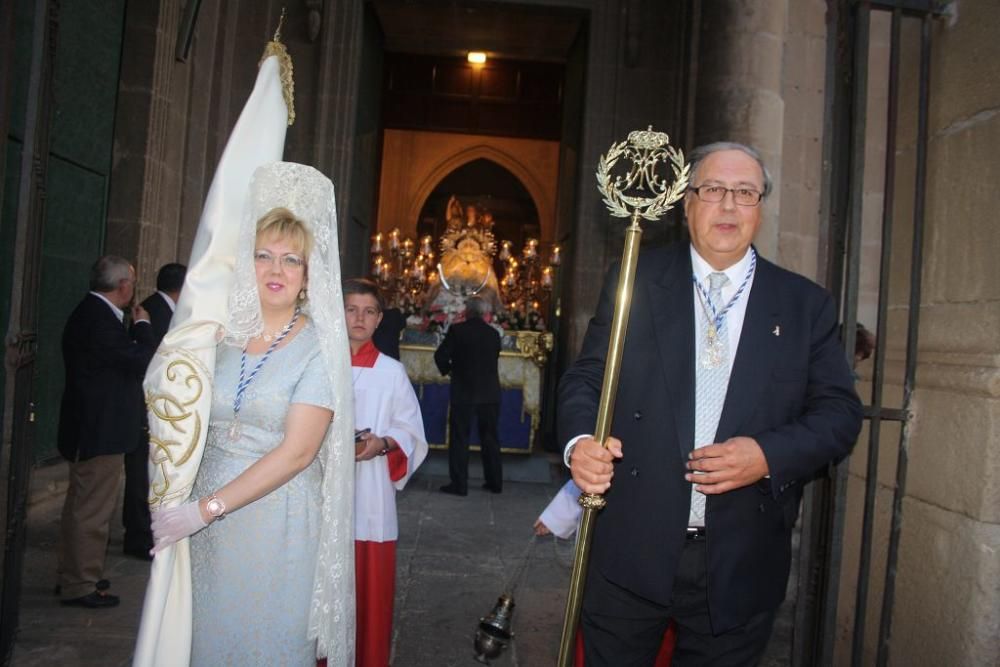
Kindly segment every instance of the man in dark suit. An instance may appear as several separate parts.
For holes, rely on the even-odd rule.
[[[169,263],[162,266],[158,271],[156,283],[156,291],[140,303],[150,315],[154,338],[157,345],[163,338],[167,331],[186,276],[186,266],[179,263]]]
[[[124,455],[125,473],[125,486],[122,521],[124,529],[123,553],[145,560],[151,560],[149,553],[153,545],[150,521],[149,500],[148,441]],[[159,269],[156,282],[156,291],[140,303],[148,313],[152,329],[154,349],[158,346],[168,329],[186,274],[186,266],[178,263],[167,263]],[[143,434],[147,433],[143,424]]]
[[[750,244],[761,222],[761,206],[772,185],[759,155],[749,147],[726,142],[693,150],[691,184],[684,203],[691,241],[645,252],[639,258],[608,449],[589,436],[595,426],[619,269],[610,271],[576,363],[563,376],[559,392],[559,427],[574,480],[584,492],[605,493],[608,504],[597,516],[581,617],[587,666],[651,665],[668,622],[674,620],[678,633],[673,665],[755,665],[765,649],[776,611],[785,594],[791,555],[790,541],[804,485],[827,465],[848,455],[861,426],[861,408],[838,334],[837,316],[831,296],[818,286],[759,257]]]
[[[103,575],[108,536],[123,470],[123,454],[146,445],[144,400],[141,385],[143,375],[155,349],[149,315],[142,306],[133,306],[134,338],[125,327],[123,310],[133,301],[136,270],[121,257],[107,256],[100,258],[91,269],[89,292],[71,314],[64,329],[62,344],[66,376],[58,430],[58,450],[69,462],[69,485],[62,515],[58,589],[64,604],[95,608],[116,606],[120,598],[107,592],[108,584]]]
[[[400,360],[400,334],[406,326],[406,321],[400,309],[396,307],[389,307],[382,312],[383,316],[374,333],[372,339],[375,346],[380,352],[397,360]]]
[[[485,309],[485,302],[477,296],[466,301],[465,321],[452,325],[434,355],[435,362],[442,375],[450,375],[449,464],[450,483],[440,488],[442,492],[463,496],[467,495],[468,467],[468,438],[473,414],[477,420],[485,482],[482,487],[494,493],[502,493],[502,472],[498,431],[499,408],[501,392],[498,371],[498,361],[501,345],[499,333],[482,319]]]

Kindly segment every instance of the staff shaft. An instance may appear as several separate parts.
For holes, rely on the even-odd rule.
[[[632,214],[631,224],[626,230],[623,254],[616,293],[616,297],[594,437],[606,447],[612,420],[625,338],[628,322],[642,230],[638,223],[640,214],[636,211]],[[588,563],[593,524],[597,510],[604,506],[605,500],[600,495],[583,493],[578,501],[584,508],[578,531],[573,568],[567,600],[558,663],[559,667],[570,667],[573,660],[573,653],[582,602],[584,583]]]

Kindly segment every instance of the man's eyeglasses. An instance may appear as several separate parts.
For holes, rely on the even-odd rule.
[[[295,270],[302,269],[305,265],[305,259],[295,254],[290,253],[276,256],[265,250],[257,250],[254,254],[254,259],[257,264],[266,264],[273,265],[277,259],[283,268],[289,270]]]
[[[722,202],[728,192],[732,192],[735,204],[749,207],[758,205],[763,197],[762,193],[752,189],[746,188],[729,188],[719,185],[705,185],[698,187],[692,187],[687,190],[694,192],[701,201],[708,203],[717,203]]]

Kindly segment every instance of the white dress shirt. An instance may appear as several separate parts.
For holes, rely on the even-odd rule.
[[[166,303],[172,312],[176,312],[176,304],[172,298],[166,293],[157,289],[157,292]]]

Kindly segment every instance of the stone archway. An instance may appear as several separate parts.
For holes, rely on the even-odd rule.
[[[406,219],[416,221],[425,202],[438,185],[449,175],[464,166],[478,159],[485,159],[495,163],[506,169],[525,187],[532,199],[539,216],[539,224],[543,231],[551,230],[552,220],[551,214],[553,206],[551,201],[545,201],[546,195],[544,188],[525,167],[512,157],[491,146],[482,145],[472,147],[448,158],[429,173],[426,178],[418,187],[407,207]]]
[[[398,226],[404,235],[414,235],[421,208],[436,186],[449,174],[466,164],[479,159],[487,159],[506,169],[522,183],[531,197],[538,212],[542,242],[552,242],[554,237],[556,196],[559,152],[558,142],[473,135],[385,130],[377,228],[382,233]]]

